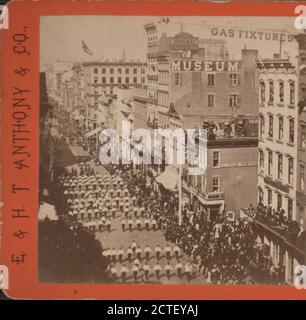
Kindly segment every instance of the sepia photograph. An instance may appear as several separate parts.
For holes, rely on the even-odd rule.
[[[306,143],[306,86],[302,84],[306,75],[306,33],[297,33],[292,17],[170,16],[40,16],[39,199],[38,226],[38,265],[39,281],[45,283],[231,285],[294,285],[295,268],[306,262],[306,187],[305,183]]]

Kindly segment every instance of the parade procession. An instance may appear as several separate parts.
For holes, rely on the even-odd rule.
[[[200,18],[193,17],[192,23],[186,18],[137,17],[131,25],[136,38],[130,44],[124,40],[122,26],[115,27],[112,40],[102,35],[103,55],[90,39],[82,39],[73,59],[50,52],[50,58],[43,61],[40,76],[40,99],[39,276],[41,281],[62,283],[189,284],[262,284],[281,285],[293,282],[295,266],[306,261],[306,205],[304,175],[306,160],[306,106],[300,86],[303,80],[299,66],[306,62],[296,58],[306,42],[306,35],[292,36],[291,31],[285,32],[255,30],[257,34],[277,34],[282,48],[275,49],[276,36],[249,38],[246,30],[236,43],[231,44],[231,33],[222,36],[221,27],[212,25],[204,30]],[[116,18],[108,17],[100,28],[113,26]],[[126,124],[132,129],[127,138],[124,132]],[[194,169],[201,166],[205,157],[205,166],[200,171]],[[48,28],[47,17],[41,27]],[[205,139],[197,133],[204,131]],[[118,50],[118,40],[123,43]]]

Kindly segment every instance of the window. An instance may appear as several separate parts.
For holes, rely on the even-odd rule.
[[[259,150],[259,164],[261,168],[264,168],[264,154],[262,150]]]
[[[279,117],[279,127],[278,138],[279,140],[283,140],[283,126],[284,120],[283,122],[283,117]]]
[[[289,158],[288,161],[288,182],[289,184],[293,184],[293,158]]]
[[[284,82],[280,81],[279,84],[279,102],[282,103],[284,102]]]
[[[208,74],[207,83],[208,81],[208,86],[213,86],[215,83],[215,74]]]
[[[219,192],[220,190],[220,178],[213,178],[213,192]]]
[[[269,115],[269,130],[268,135],[271,139],[273,136],[273,115]]]
[[[259,203],[263,203],[264,198],[264,194],[262,189],[260,187],[258,190],[258,201]]]
[[[282,179],[283,171],[283,157],[280,153],[278,156],[278,179],[282,180],[280,179]]]
[[[265,93],[266,95],[265,90],[265,84],[262,80],[260,83],[260,97],[261,103],[264,103],[265,101]]]
[[[292,219],[293,213],[293,203],[292,199],[289,198],[288,201],[288,218],[291,219]]]
[[[106,73],[106,69],[104,68],[102,68],[102,74],[105,74]]]
[[[303,191],[305,190],[305,169],[304,165],[300,165],[300,190]]]
[[[94,84],[97,84],[98,82],[98,77],[94,77]]]
[[[238,105],[238,95],[230,95],[229,98],[229,103],[230,107],[237,107]]]
[[[141,68],[141,74],[145,74],[145,68]]]
[[[290,82],[289,88],[290,88],[290,103],[292,106],[295,102],[295,84],[294,82]]]
[[[110,74],[113,74],[114,73],[114,69],[112,68],[110,68]]]
[[[118,80],[117,80],[120,85],[122,82],[122,78],[120,77],[118,77]]]
[[[301,148],[305,148],[304,149],[306,148],[306,134],[305,127],[302,127],[301,132]]]
[[[119,75],[120,74],[122,73],[122,69],[120,68],[117,69]]]
[[[129,84],[129,77],[126,77],[125,79],[125,83],[128,84]]]
[[[181,74],[179,73],[175,73],[174,76],[174,85],[176,86],[180,86],[181,84]]]
[[[145,83],[145,77],[141,77],[141,83]]]
[[[215,96],[210,94],[208,96],[208,107],[209,107],[213,108],[215,105]]]
[[[102,77],[102,83],[106,83],[106,77]]]
[[[274,101],[274,83],[273,81],[269,81],[269,103],[273,103]]]
[[[134,68],[133,71],[134,74],[137,74],[137,68]]]
[[[94,74],[98,74],[98,68],[94,68]]]
[[[300,146],[301,148],[305,148],[306,146],[306,130],[304,129],[306,129],[303,125],[301,128],[300,142]]]
[[[239,75],[235,73],[236,74],[230,74],[230,84],[233,86],[235,86],[239,84]]]
[[[267,191],[268,205],[271,205],[272,203],[272,191],[273,190],[269,189]]]
[[[218,151],[213,151],[213,167],[219,167],[220,165],[220,152]]]
[[[263,115],[260,115],[259,119],[260,123],[260,138],[263,138],[265,131],[265,120]]]
[[[280,210],[278,209],[282,208],[282,196],[279,192],[277,195],[277,209]]]
[[[271,175],[272,171],[273,160],[273,156],[272,151],[269,151],[268,154],[268,175]]]
[[[126,68],[125,71],[126,74],[129,74],[129,68]]]
[[[110,77],[110,83],[113,83],[114,82],[114,78],[112,77]]]
[[[294,143],[294,119],[289,119],[289,143]]]

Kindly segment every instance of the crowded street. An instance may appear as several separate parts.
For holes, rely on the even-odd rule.
[[[55,190],[56,207],[60,209],[59,216],[65,220],[67,216],[81,225],[86,232],[93,234],[101,244],[108,264],[107,273],[111,282],[118,283],[209,283],[249,284],[257,282],[275,282],[279,278],[278,271],[272,267],[267,250],[258,241],[251,222],[244,218],[232,221],[221,215],[211,222],[205,211],[193,213],[187,202],[182,209],[182,222],[180,226],[177,211],[178,204],[177,193],[164,189],[162,185],[157,185],[152,176],[130,165],[112,165],[102,166],[96,159],[95,143],[84,141],[78,135],[77,126],[73,125],[68,128],[64,125],[69,115],[63,113],[58,120],[60,133],[65,142],[60,145],[56,161]]]

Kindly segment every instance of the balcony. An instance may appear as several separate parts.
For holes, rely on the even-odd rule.
[[[185,183],[187,182],[183,181],[182,185],[184,189],[198,196],[207,201],[224,200],[225,200],[225,194],[223,191],[213,192],[206,192],[206,193],[199,189],[198,189],[190,184],[191,183]]]
[[[302,261],[306,258],[305,251],[306,253],[306,243],[305,241],[306,233],[305,229],[302,233],[296,221],[289,220],[288,218],[282,219],[274,215],[268,214],[257,209],[254,209],[251,211],[247,208],[241,209],[241,213],[256,224],[260,230],[264,232],[268,232],[272,234],[277,237],[282,244],[289,249],[289,248],[299,256]]]
[[[220,191],[218,192],[208,192],[205,196],[205,197],[207,201],[214,200],[223,200],[225,199],[225,195],[224,192],[220,192]]]

